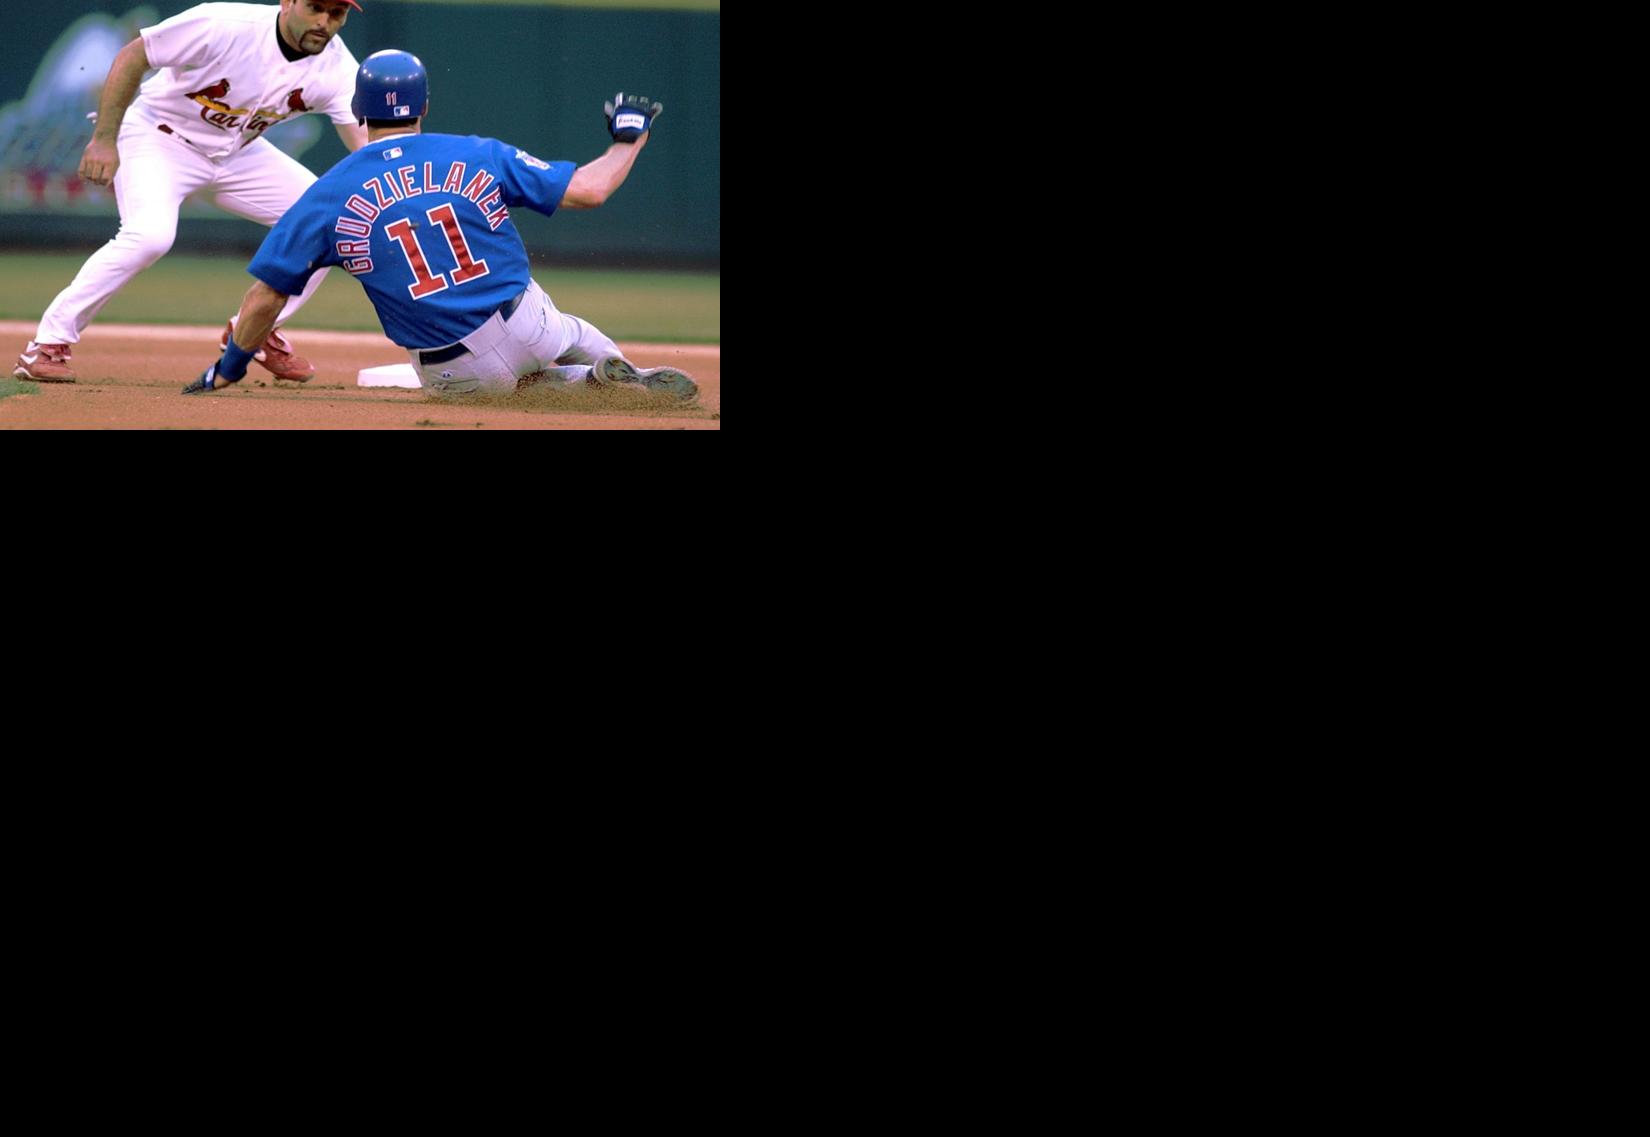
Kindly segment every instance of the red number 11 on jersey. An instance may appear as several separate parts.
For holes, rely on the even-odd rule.
[[[454,287],[488,275],[490,270],[485,260],[475,261],[453,206],[445,204],[427,212],[428,219],[441,227],[459,267],[446,275],[431,274],[428,262],[411,222],[405,218],[387,226],[384,233],[399,244],[416,281],[407,289],[415,301],[441,292],[449,288],[448,277]]]

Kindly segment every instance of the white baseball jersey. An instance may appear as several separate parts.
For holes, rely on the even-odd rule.
[[[279,6],[233,3],[205,3],[140,31],[151,66],[162,69],[144,84],[132,111],[157,125],[165,125],[213,160],[229,157],[280,121],[305,113],[324,113],[336,124],[353,125],[357,122],[350,108],[359,64],[341,38],[334,37],[321,54],[289,62],[277,42]]]

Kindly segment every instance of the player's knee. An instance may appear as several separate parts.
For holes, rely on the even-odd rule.
[[[120,240],[128,245],[132,255],[145,265],[153,264],[169,252],[175,240],[176,232],[174,228],[123,231],[120,236]]]

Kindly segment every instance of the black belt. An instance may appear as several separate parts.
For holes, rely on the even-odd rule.
[[[419,352],[421,363],[426,366],[433,366],[455,360],[469,353],[470,349],[460,343],[446,349]],[[526,295],[524,291],[499,309],[497,313],[502,315],[505,322],[509,321],[519,307]]]

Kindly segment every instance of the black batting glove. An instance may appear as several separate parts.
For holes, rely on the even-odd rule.
[[[649,130],[653,120],[662,113],[663,105],[640,95],[627,96],[621,91],[610,101],[603,103],[609,132],[617,142],[633,143]]]

